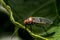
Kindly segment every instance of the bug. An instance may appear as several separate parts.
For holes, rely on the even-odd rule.
[[[25,20],[24,19],[24,24],[27,25],[29,25],[30,23],[30,25],[35,23],[42,24],[43,24],[43,28],[46,33],[47,34],[48,34],[45,26],[46,25],[50,24],[49,25],[53,24],[53,21],[49,19],[42,17],[31,17],[33,16],[30,17]],[[30,28],[32,29],[31,25]]]
[[[44,24],[52,24],[54,22],[49,19],[41,17],[31,17],[33,16],[30,17],[25,20],[24,19],[24,24],[31,24],[35,23]]]

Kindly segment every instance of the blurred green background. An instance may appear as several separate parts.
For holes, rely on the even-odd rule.
[[[48,27],[44,26],[47,28],[47,33],[48,31],[49,35],[43,35],[43,36],[48,38],[50,40],[60,40],[59,36],[60,38],[59,34],[60,36],[60,30],[59,32],[60,28],[60,4],[59,0],[4,0],[5,3],[10,6],[13,12],[13,16],[15,20],[16,21],[24,25],[23,22],[25,19],[31,16],[39,17],[43,17],[51,19],[53,22],[53,24],[51,25],[46,25],[50,27]],[[10,21],[10,17],[11,16],[7,15],[8,14],[0,10],[0,38],[2,38],[2,36],[11,36],[14,32],[16,29],[14,29],[18,26],[16,26]],[[25,30],[21,28],[20,27],[17,33],[19,38],[22,38],[22,40],[41,40],[43,39],[34,38]],[[32,30],[30,29],[33,33],[40,35],[40,34],[44,34],[44,31],[42,30],[45,30],[41,28],[43,27],[40,27],[39,23],[38,25],[32,25]],[[43,32],[42,32],[42,31],[43,31]]]

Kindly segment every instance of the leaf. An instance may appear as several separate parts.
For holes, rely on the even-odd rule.
[[[15,25],[18,25],[20,28],[22,28],[26,30],[34,37],[34,36],[39,38],[46,39],[46,38],[44,38],[44,37],[47,37],[49,40],[57,40],[58,39],[59,40],[59,27],[60,27],[60,24],[59,23],[60,23],[59,19],[60,20],[60,18],[59,18],[59,13],[57,8],[57,5],[56,5],[56,0],[4,0],[8,6],[9,5],[11,7],[11,9],[9,8],[9,10],[7,9],[11,15],[10,16],[11,20]],[[34,16],[34,17],[45,17],[45,18],[48,18],[51,19],[53,21],[53,24],[52,25],[48,25],[47,26],[45,25],[45,28],[47,28],[47,32],[48,34],[45,35],[45,32],[43,31],[44,29],[42,29],[42,27],[40,27],[40,24],[37,25],[37,26],[36,25],[32,25],[32,29],[30,29],[29,27],[28,28],[26,27],[27,29],[25,29],[25,26],[23,26],[24,25],[23,22],[27,18],[31,16]],[[42,34],[42,36],[44,36],[44,37],[41,37],[41,34]],[[40,40],[40,39],[36,39],[36,40]],[[11,13],[13,12],[13,15]],[[22,23],[23,25],[21,25]],[[35,34],[37,34],[36,36]],[[12,9],[12,11],[11,10]],[[50,26],[48,27],[48,26]],[[8,8],[8,7],[7,7]],[[44,25],[43,25],[44,26]],[[16,26],[17,27],[17,26]],[[58,33],[57,33],[58,32]],[[57,36],[57,37],[56,37]]]

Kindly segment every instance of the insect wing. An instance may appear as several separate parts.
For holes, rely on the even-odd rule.
[[[41,17],[33,17],[33,22],[38,23],[40,23],[40,19],[39,18]]]
[[[54,22],[49,19],[41,17],[33,17],[33,22],[38,23],[46,24],[45,23],[51,24]]]

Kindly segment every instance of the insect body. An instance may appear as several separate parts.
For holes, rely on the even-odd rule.
[[[29,17],[29,18],[27,18],[26,20],[24,20],[24,24],[25,24],[25,26],[29,24],[30,25],[30,28],[32,30],[31,24],[38,23],[38,24],[43,24],[42,27],[44,29],[44,32],[46,32],[46,34],[49,34],[47,33],[47,28],[48,28],[47,25],[49,26],[50,25],[54,22],[52,21],[50,19],[44,18],[43,17]],[[46,25],[46,24],[48,24]],[[46,26],[46,27],[45,26]]]
[[[53,22],[49,19],[41,17],[31,17],[27,18],[25,21],[24,19],[24,24],[30,24],[35,23],[46,24],[52,24]]]

